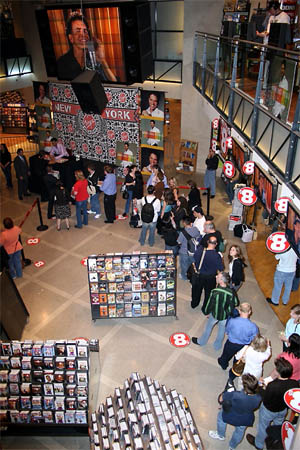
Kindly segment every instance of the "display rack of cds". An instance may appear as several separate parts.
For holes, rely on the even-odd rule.
[[[99,255],[92,255],[88,257],[87,263],[92,319],[147,317],[176,316],[176,260],[171,251],[151,254],[136,251],[131,254],[114,253]]]
[[[123,388],[116,388],[113,396],[107,397],[105,404],[100,405],[98,410],[91,415],[91,429],[90,434],[92,450],[106,450],[110,449],[119,450],[129,449],[170,450],[203,450],[203,445],[188,404],[187,400],[174,389],[169,390],[163,385],[149,377],[141,378],[138,373],[133,373],[124,383]]]
[[[87,340],[59,340],[35,341],[27,340],[23,341],[1,342],[0,348],[1,352],[0,359],[0,419],[1,425],[22,426],[35,426],[39,425],[63,427],[64,426],[83,427],[87,429],[88,413],[89,353],[89,345]]]

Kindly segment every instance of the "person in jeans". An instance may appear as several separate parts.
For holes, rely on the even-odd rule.
[[[178,232],[176,229],[176,225],[174,219],[174,215],[172,211],[168,212],[170,213],[166,213],[162,219],[162,226],[161,233],[163,238],[165,242],[165,250],[172,250],[175,257],[176,256],[177,256],[179,248],[177,241],[178,237]]]
[[[159,212],[160,214],[161,205],[159,199],[155,198],[154,191],[155,190],[154,186],[150,185],[147,189],[147,194],[142,200],[142,216],[143,214],[143,207],[145,204],[147,198],[147,203],[152,203],[154,212],[153,220],[149,223],[142,221],[142,228],[139,240],[142,247],[145,243],[147,232],[149,229],[149,233],[148,242],[150,247],[153,247],[155,242],[155,233]],[[143,221],[143,216],[142,219]]]
[[[234,450],[240,443],[243,439],[245,430],[248,426],[253,426],[254,420],[254,412],[258,407],[261,401],[261,396],[257,394],[258,380],[253,375],[247,374],[242,375],[243,391],[225,391],[222,397],[222,410],[218,413],[217,420],[217,430],[209,430],[208,434],[213,439],[224,441],[227,425],[229,424],[235,427],[234,431],[229,442],[229,450]]]
[[[76,170],[75,175],[76,181],[72,189],[72,194],[75,198],[76,204],[76,213],[77,223],[74,228],[82,228],[82,221],[81,214],[83,214],[83,224],[88,225],[87,201],[89,196],[87,190],[88,182],[81,170]]]
[[[95,193],[91,195],[90,196],[90,208],[87,212],[90,214],[94,214],[94,219],[97,219],[101,217],[101,209],[100,205],[99,198],[100,189],[98,185],[99,178],[97,173],[96,173],[94,164],[92,163],[91,163],[87,166],[87,170],[89,174],[87,179],[89,186],[90,186],[95,188]]]
[[[259,417],[258,430],[255,438],[252,434],[246,434],[246,438],[250,445],[254,446],[257,450],[265,448],[264,447],[265,440],[267,436],[267,429],[271,422],[275,425],[281,426],[285,418],[287,412],[287,408],[284,399],[284,395],[288,390],[299,387],[299,383],[295,380],[291,380],[293,369],[292,365],[282,357],[275,360],[275,367],[280,377],[270,382],[263,393],[263,401],[259,410]]]
[[[9,257],[8,262],[9,269],[10,275],[13,279],[22,277],[21,251],[23,247],[22,246],[19,240],[19,236],[21,233],[21,228],[17,226],[14,226],[14,222],[10,217],[6,217],[3,221],[3,223],[5,230],[2,231],[0,235],[0,246],[3,246]]]
[[[183,280],[187,280],[187,271],[189,267],[194,261],[194,256],[189,254],[187,244],[188,246],[188,241],[183,232],[181,231],[177,240],[177,241],[180,246],[179,252],[180,266],[181,272],[178,277]],[[187,233],[193,238],[197,239],[201,236],[199,230],[195,227],[193,225],[190,218],[187,215],[183,220],[184,229],[186,233]]]
[[[207,167],[205,173],[204,180],[204,184],[205,188],[210,188],[210,198],[214,198],[215,197],[216,187],[216,171],[218,167],[218,158],[213,149],[211,148],[209,151],[207,158],[205,162]],[[202,194],[207,196],[207,193]]]
[[[213,327],[218,323],[218,332],[214,344],[214,349],[218,350],[221,348],[225,333],[225,327],[227,319],[232,313],[235,307],[239,305],[239,301],[234,291],[228,287],[230,279],[229,274],[225,272],[219,272],[216,276],[217,287],[211,291],[208,301],[206,304],[203,313],[208,316],[208,318],[204,332],[200,338],[192,337],[192,342],[201,346],[204,346],[207,342],[211,334]]]

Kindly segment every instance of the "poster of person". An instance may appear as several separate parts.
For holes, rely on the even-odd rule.
[[[164,101],[165,97],[164,92],[151,91],[141,90],[141,116],[151,117],[155,118],[164,119]]]
[[[156,148],[154,149],[147,147],[142,147],[141,150],[141,165],[142,173],[145,174],[151,174],[153,169],[153,166],[158,165],[162,170],[164,166],[164,154],[163,150],[160,150]]]
[[[125,176],[124,171],[125,168],[137,163],[137,146],[135,143],[123,142],[118,141],[117,143],[116,141],[116,165],[121,168],[121,174]]]
[[[43,150],[47,153],[49,153],[52,146],[52,141],[51,143],[52,138],[58,138],[58,135],[55,129],[48,130],[40,129],[39,132],[39,149],[42,150]]]
[[[144,146],[156,147],[163,150],[163,127],[164,123],[162,119],[150,119],[142,118],[140,123],[141,129],[141,145]]]
[[[49,86],[48,82],[45,82],[33,81],[34,99],[35,104],[42,105],[50,106],[51,105],[51,101],[49,97]]]
[[[51,112],[50,107],[46,106],[37,105],[36,104],[35,109],[37,120],[37,126],[38,130],[52,129],[52,127]]]

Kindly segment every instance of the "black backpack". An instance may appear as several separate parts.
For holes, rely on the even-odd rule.
[[[150,204],[147,200],[147,198],[145,195],[145,203],[142,207],[141,214],[141,218],[144,223],[150,223],[153,221],[154,215],[154,209],[153,204],[156,199],[156,198],[153,199],[151,203]]]

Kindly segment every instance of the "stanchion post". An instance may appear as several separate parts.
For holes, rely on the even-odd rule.
[[[48,226],[43,224],[43,222],[41,210],[40,201],[38,197],[37,200],[37,204],[39,216],[40,221],[40,225],[37,228],[38,231],[44,231],[48,229]]]
[[[207,216],[211,215],[210,214],[210,187],[208,187],[207,190]]]

